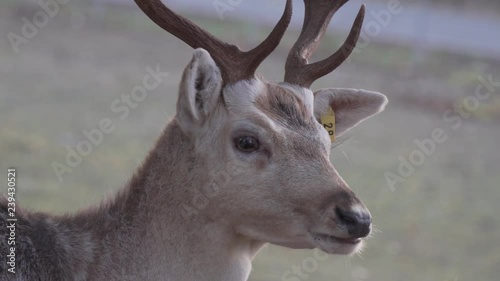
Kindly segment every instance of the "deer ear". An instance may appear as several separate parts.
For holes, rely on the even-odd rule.
[[[354,89],[330,89],[323,89],[314,93],[314,112],[315,116],[319,121],[319,117],[327,113],[331,107],[335,113],[336,135],[339,136],[345,132],[371,116],[383,111],[388,101],[385,95],[376,92]]]
[[[180,125],[186,132],[198,128],[206,119],[215,108],[221,91],[222,79],[220,74],[220,70],[208,52],[203,49],[196,49],[193,54],[193,58],[184,71],[180,87],[177,105],[177,113],[176,117]]]

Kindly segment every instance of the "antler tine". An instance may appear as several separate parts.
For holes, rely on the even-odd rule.
[[[354,49],[359,36],[365,12],[365,6],[362,5],[351,30],[346,40],[339,50],[329,57],[321,61],[309,65],[308,60],[312,55],[318,46],[327,29],[332,17],[338,9],[342,7],[348,0],[335,1],[329,0],[304,0],[305,4],[305,15],[303,27],[300,35],[290,52],[285,67],[285,82],[309,88],[314,81],[332,71],[345,61]]]
[[[134,0],[145,14],[159,26],[165,30],[183,41],[193,48],[202,48],[207,50],[221,69],[222,78],[226,84],[236,82],[240,80],[253,78],[256,70],[260,64],[279,44],[288,26],[291,19],[292,9],[292,0],[287,0],[285,10],[281,18],[269,36],[260,44],[255,48],[247,52],[241,51],[237,46],[230,44],[218,39],[208,32],[195,24],[191,21],[177,14],[167,7],[159,0]]]

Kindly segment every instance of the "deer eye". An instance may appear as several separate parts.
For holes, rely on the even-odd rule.
[[[240,151],[248,153],[251,152],[255,151],[259,149],[259,143],[257,139],[253,137],[249,136],[244,136],[236,139],[236,146]]]

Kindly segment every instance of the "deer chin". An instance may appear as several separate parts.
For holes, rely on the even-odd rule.
[[[331,254],[349,255],[354,254],[360,251],[363,247],[364,240],[357,238],[353,239],[347,238],[343,238],[332,235],[316,233],[309,232],[309,238],[316,247],[325,252]]]
[[[316,246],[307,241],[303,241],[303,242],[274,242],[270,243],[276,245],[293,249],[312,249],[316,248]]]

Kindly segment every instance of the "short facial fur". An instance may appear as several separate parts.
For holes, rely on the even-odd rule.
[[[273,83],[254,78],[223,86],[220,71],[208,52],[198,48],[185,70],[180,87],[176,114],[143,164],[125,187],[111,200],[73,215],[53,216],[18,210],[17,255],[18,266],[16,275],[6,272],[6,263],[0,263],[0,280],[166,280],[207,281],[220,280],[243,281],[248,279],[252,260],[263,245],[269,243],[295,248],[318,248],[330,254],[350,254],[357,251],[370,231],[371,217],[365,207],[338,174],[329,160],[331,144],[328,134],[317,119],[331,107],[335,112],[338,135],[383,109],[388,100],[382,94],[354,89],[323,89],[314,93],[307,89],[283,83]],[[7,202],[0,198],[0,224],[7,225]],[[241,139],[258,141],[256,150],[241,149]],[[0,245],[3,254],[10,247],[3,238]],[[8,236],[6,228],[0,228],[0,236]]]
[[[242,81],[225,87],[218,93],[222,83],[215,65],[206,51],[200,49],[195,51],[193,64],[210,71],[206,73],[202,71],[197,72],[200,80],[209,82],[196,91],[191,92],[190,84],[181,85],[178,109],[178,120],[188,115],[199,116],[194,125],[190,123],[180,127],[193,139],[198,157],[206,158],[212,173],[221,173],[229,167],[238,167],[238,174],[229,178],[226,185],[220,188],[218,196],[211,201],[221,219],[229,221],[238,233],[256,240],[305,248],[319,247],[330,253],[348,254],[355,252],[361,247],[361,243],[336,243],[330,236],[347,239],[352,237],[347,226],[337,218],[338,209],[347,210],[368,218],[370,214],[338,174],[329,160],[331,142],[327,132],[317,120],[332,106],[337,118],[337,131],[340,135],[361,121],[382,110],[388,100],[382,94],[367,91],[347,89],[326,89],[313,93],[308,89],[282,83],[264,82],[258,78]],[[250,153],[241,152],[235,146],[235,140],[243,136],[251,136],[259,141],[259,149]],[[191,77],[193,68],[187,67],[184,77]]]

